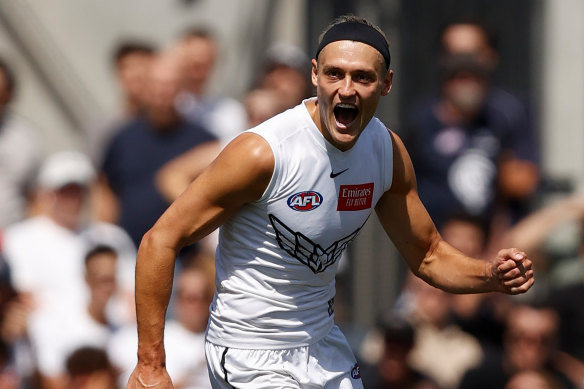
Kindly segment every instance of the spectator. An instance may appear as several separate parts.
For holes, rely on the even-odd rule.
[[[484,24],[477,20],[468,19],[456,21],[447,24],[443,29],[440,35],[440,42],[442,54],[469,54],[476,55],[478,60],[491,72],[495,71],[498,65],[499,59],[494,36]]]
[[[43,209],[43,213],[15,224],[6,230],[3,239],[3,250],[12,271],[14,287],[20,293],[33,299],[35,310],[41,310],[86,303],[87,295],[84,281],[83,258],[87,248],[101,243],[113,245],[120,254],[119,271],[123,289],[126,293],[133,288],[132,271],[135,261],[135,248],[128,236],[122,229],[114,225],[95,221],[87,218],[89,192],[95,178],[95,172],[89,160],[84,154],[72,151],[62,151],[52,155],[43,162],[37,181],[38,197]]]
[[[523,244],[533,253],[533,260],[541,271],[551,276],[552,266],[560,264],[550,261],[551,248],[550,244],[556,234],[562,233],[562,228],[571,227],[581,228],[584,220],[584,195],[580,193],[573,193],[557,199],[539,207],[516,224],[507,234],[507,241],[511,244]],[[580,235],[571,245],[565,245],[558,262],[562,260],[561,256],[578,256],[581,252],[583,242]],[[560,277],[556,277],[554,282],[558,284],[569,283],[580,280],[579,272],[570,271],[571,274],[564,274]],[[578,259],[576,264],[581,265]]]
[[[412,116],[405,137],[416,171],[421,199],[439,228],[450,214],[462,212],[476,216],[491,225],[496,208],[499,189],[503,189],[498,183],[499,173],[516,161],[523,161],[533,167],[530,171],[536,172],[535,164],[528,153],[534,151],[528,147],[530,143],[526,135],[528,122],[525,109],[500,100],[489,99],[490,81],[489,69],[474,54],[450,54],[442,60],[442,86],[440,96],[421,105]],[[535,189],[535,183],[526,184],[518,174],[517,182],[521,181],[520,188],[530,193]]]
[[[16,79],[12,70],[4,59],[0,58],[0,230],[24,218],[28,214],[29,191],[42,155],[39,138],[39,133],[27,122],[9,108],[17,91]]]
[[[179,63],[176,56],[165,53],[158,56],[153,65],[149,76],[148,91],[144,114],[125,124],[116,135],[108,147],[102,170],[101,188],[103,192],[112,192],[117,202],[118,216],[112,219],[127,231],[135,245],[138,245],[143,235],[170,204],[155,187],[155,174],[160,167],[173,158],[198,145],[208,142],[213,142],[217,139],[202,127],[183,119],[174,106],[174,102],[179,90]],[[107,212],[112,215],[117,212]]]
[[[256,88],[248,92],[244,100],[244,104],[247,116],[247,124],[248,128],[254,127],[259,124],[291,107],[288,105],[287,98],[284,98],[284,93],[273,89],[265,88]]]
[[[556,359],[557,353],[558,317],[554,309],[543,306],[518,305],[514,308],[513,313],[507,317],[502,354],[487,354],[480,365],[466,372],[458,389],[481,389],[504,388],[512,376],[519,372],[535,370],[546,372],[562,383],[565,388],[577,388],[576,384],[564,370],[566,367]]]
[[[451,296],[451,306],[452,320],[464,331],[476,338],[480,343],[484,351],[488,351],[493,348],[497,349],[501,347],[505,318],[513,304],[508,296],[492,293],[486,294],[459,294]],[[486,253],[489,233],[488,226],[478,218],[465,214],[455,214],[448,217],[442,226],[440,232],[444,240],[448,242],[465,254],[477,258],[487,258],[489,254]]]
[[[463,331],[451,321],[450,312],[452,299],[451,295],[426,283],[420,279],[409,275],[402,293],[400,312],[415,327],[415,344],[409,356],[411,367],[433,379],[441,388],[448,389],[456,388],[464,372],[479,363],[482,356],[482,350],[477,339]],[[446,354],[449,358],[443,358]]]
[[[12,285],[10,269],[0,252],[0,388],[15,388],[25,387],[33,382],[34,370],[32,349],[28,337],[28,328],[27,321],[31,308],[30,304],[16,291]]]
[[[232,97],[212,96],[208,90],[209,84],[215,68],[218,52],[218,41],[211,31],[201,27],[194,27],[185,32],[176,44],[175,50],[181,62],[182,90],[176,99],[176,105],[179,111],[188,119],[205,127],[220,140],[226,142],[242,131],[246,129],[246,120],[245,111],[241,103]]]
[[[57,310],[46,311],[32,316],[30,324],[30,335],[37,362],[40,375],[44,387],[58,389],[67,387],[66,362],[68,355],[78,348],[85,346],[105,347],[115,327],[107,315],[107,306],[115,292],[116,286],[116,271],[117,253],[109,246],[97,246],[89,251],[85,257],[85,280],[89,293],[89,300],[84,307],[70,306],[64,305]]]
[[[116,380],[116,373],[109,360],[105,351],[101,348],[85,346],[76,350],[68,356],[66,363],[68,383],[67,389],[114,389],[118,388]]]
[[[190,388],[205,389],[211,387],[208,376],[204,351],[204,335],[209,315],[208,309],[214,295],[214,271],[212,258],[197,256],[191,264],[181,270],[177,277],[176,284],[176,291],[172,312],[173,319],[169,320],[165,328],[165,336],[166,354],[170,375],[176,388]],[[137,334],[135,325],[120,330],[112,339],[108,351],[113,362],[122,372],[120,379],[122,383],[126,383],[137,361],[135,350],[137,346]]]
[[[371,371],[364,370],[362,366],[364,384],[367,388],[380,389],[390,388],[395,389],[441,389],[440,386],[429,377],[413,368],[410,363],[410,358],[411,352],[415,345],[415,330],[413,326],[406,321],[393,317],[389,320],[383,321],[380,326],[382,339],[383,349],[381,358],[375,364],[375,369]]]
[[[122,99],[120,105],[122,117],[132,117],[140,113],[144,106],[146,98],[145,84],[146,84],[150,66],[151,66],[156,54],[156,48],[150,43],[138,41],[126,40],[119,43],[115,48],[113,55],[113,60],[119,85]]]
[[[481,219],[462,213],[455,213],[448,216],[442,226],[440,232],[443,238],[459,250],[467,255],[482,259],[485,255],[486,246],[488,241],[489,233],[488,225],[482,223]]]
[[[277,43],[269,48],[266,52],[262,70],[257,81],[257,88],[272,90],[277,92],[281,95],[280,99],[286,109],[294,107],[305,99],[313,95],[313,88],[310,78],[311,63],[309,58],[301,49],[296,46],[284,43]]]
[[[109,117],[101,119],[86,130],[85,145],[87,153],[97,166],[102,162],[104,150],[111,138],[123,123],[136,117],[143,109],[146,97],[145,85],[148,73],[156,51],[155,47],[150,43],[137,40],[126,39],[118,43],[113,49],[112,60],[121,98],[118,111]]]
[[[534,261],[543,274],[547,274],[548,284],[546,288],[538,287],[541,295],[549,298],[550,304],[557,310],[560,320],[559,349],[577,359],[580,363],[584,363],[584,311],[580,303],[584,300],[584,268],[582,264],[584,257],[584,237],[583,233],[584,211],[584,194],[576,193],[555,200],[533,212],[514,226],[509,232],[507,236],[509,244],[520,244],[526,246],[526,250],[533,254]],[[579,233],[575,234],[574,244],[567,244],[566,238],[561,239],[562,252],[553,260],[553,241],[566,235],[566,227],[575,227]]]
[[[439,97],[430,99],[419,106],[412,115],[406,136],[417,172],[421,196],[439,226],[448,213],[461,211],[481,216],[486,220],[493,223],[491,230],[491,246],[495,246],[505,230],[528,212],[539,181],[539,170],[538,159],[539,149],[527,108],[522,101],[507,91],[493,84],[492,76],[498,65],[499,60],[494,35],[482,24],[474,20],[462,20],[448,24],[441,32],[440,39],[442,56],[441,65],[442,88]]]
[[[535,130],[532,126],[529,117],[525,118],[527,108],[519,98],[497,85],[491,85],[486,96],[487,104],[493,104],[506,114],[514,124],[514,129],[520,133],[522,142],[518,144],[504,156],[504,163],[500,165],[499,178],[499,189],[511,218],[511,224],[527,214],[530,208],[530,201],[537,187],[539,179],[539,169],[538,162],[539,148]],[[441,36],[442,49],[444,53],[467,54],[475,55],[491,74],[496,71],[499,63],[499,57],[496,47],[495,38],[485,25],[477,21],[465,20],[452,23],[445,28]]]

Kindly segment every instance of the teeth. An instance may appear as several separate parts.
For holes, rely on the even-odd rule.
[[[355,109],[357,108],[353,105],[344,103],[341,103],[337,104],[337,107],[347,109]]]

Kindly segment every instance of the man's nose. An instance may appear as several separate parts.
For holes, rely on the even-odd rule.
[[[355,92],[354,83],[351,77],[347,76],[348,77],[345,77],[341,86],[339,90],[339,93],[341,96],[348,97],[352,96]]]

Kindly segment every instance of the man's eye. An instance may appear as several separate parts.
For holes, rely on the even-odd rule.
[[[356,77],[357,81],[360,82],[370,82],[371,80],[371,78],[366,74],[358,74]]]
[[[341,77],[341,73],[339,71],[335,70],[329,70],[328,72],[327,70],[327,75],[332,78],[339,78]]]

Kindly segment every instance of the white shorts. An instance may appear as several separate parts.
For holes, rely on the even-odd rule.
[[[363,389],[359,368],[353,353],[344,336],[338,327],[334,326],[327,336],[314,344],[295,348],[272,350],[240,349],[225,347],[206,342],[206,354],[211,384],[214,389],[268,389],[307,389],[311,388],[338,389]]]

